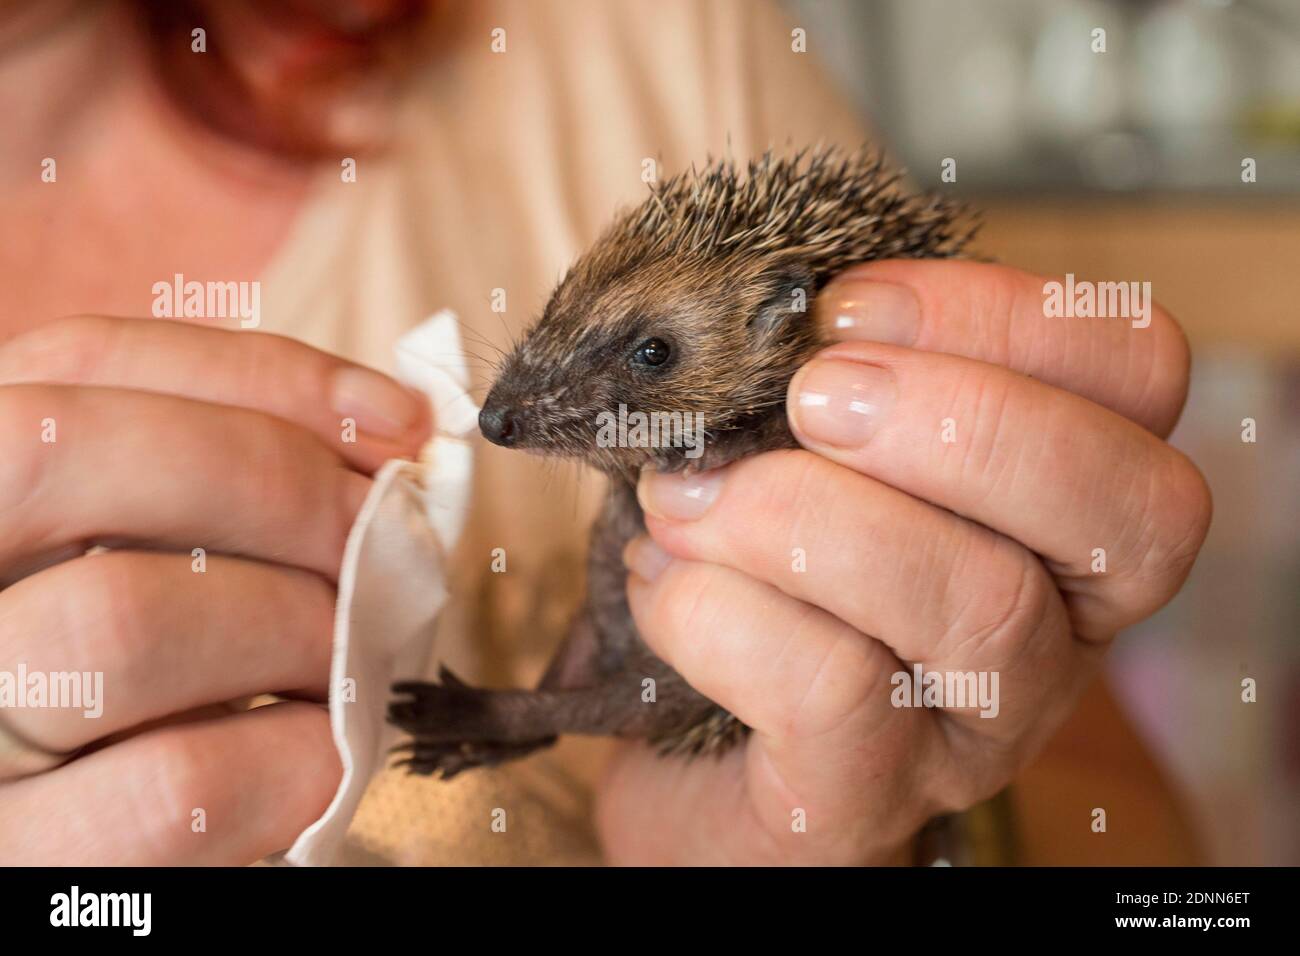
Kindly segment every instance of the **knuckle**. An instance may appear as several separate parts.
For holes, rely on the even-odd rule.
[[[665,570],[656,583],[663,589],[653,610],[649,629],[653,634],[652,649],[694,686],[710,696],[736,689],[737,674],[749,672],[737,657],[753,644],[753,627],[760,627],[765,611],[748,600],[752,596],[745,588],[738,573],[717,565],[702,563],[675,562]]]
[[[240,411],[240,454],[254,466],[226,471],[239,500],[283,502],[283,506],[272,513],[273,520],[297,527],[305,516],[310,516],[310,526],[313,530],[312,552],[331,555],[329,568],[313,566],[313,570],[335,571],[353,522],[372,483],[370,479],[345,467],[340,459],[304,429],[260,413]]]
[[[1007,266],[995,263],[954,262],[950,288],[961,290],[966,301],[960,308],[971,319],[965,333],[969,338],[969,354],[982,360],[1019,369],[1024,367],[1026,355],[1017,353],[1014,317],[1041,312],[1041,279]],[[1032,323],[1029,328],[1035,340],[1040,340],[1043,333],[1042,323]],[[1027,345],[1036,344],[1032,339]]]
[[[299,569],[279,568],[275,577],[270,579],[275,582],[267,597],[267,604],[275,607],[275,613],[282,620],[296,622],[298,626],[282,628],[279,633],[291,644],[296,659],[317,659],[324,651],[328,651],[332,632],[337,594],[335,587],[319,575]],[[329,665],[327,654],[323,662],[327,673]]]
[[[1212,494],[1207,482],[1197,467],[1182,453],[1169,449],[1172,453],[1154,469],[1149,486],[1144,532],[1140,536],[1133,577],[1143,581],[1164,581],[1164,587],[1159,589],[1158,597],[1160,605],[1178,589],[1189,571],[1207,535],[1213,512]]]
[[[325,356],[306,345],[288,337],[261,331],[250,333],[223,331],[223,335],[240,336],[241,348],[237,354],[232,354],[229,374],[239,394],[258,395],[266,393],[266,383],[274,381],[285,396],[300,396],[328,394],[327,377],[331,369],[331,363]]]
[[[934,813],[963,812],[992,797],[1006,786],[1023,760],[1010,752],[992,745],[982,738],[979,742],[964,741],[979,748],[979,760],[954,760],[950,758],[937,762],[938,771],[920,786],[927,794]],[[973,735],[959,724],[944,717],[946,731],[950,734]]]
[[[691,639],[691,635],[714,634],[719,611],[719,605],[714,586],[718,572],[714,566],[674,561],[662,574],[656,583],[651,614],[657,641],[677,669],[691,670],[702,652],[703,641]]]
[[[740,548],[751,545],[756,535],[762,535],[765,529],[779,529],[795,543],[804,537],[804,523],[809,517],[824,512],[819,505],[825,497],[825,474],[820,466],[825,461],[809,451],[782,450],[767,453],[741,463],[728,483],[727,495],[735,494],[728,510],[729,520],[720,523],[731,547]],[[761,516],[761,520],[732,520],[744,517]],[[744,512],[743,516],[735,514],[733,510]]]
[[[880,676],[867,641],[859,633],[844,625],[826,645],[824,653],[808,679],[792,692],[776,696],[773,700],[775,722],[784,736],[794,739],[817,737],[849,724],[873,703],[873,693],[878,692]],[[800,630],[826,627],[825,617],[808,607],[795,629],[791,641],[798,641]]]
[[[967,583],[973,580],[972,568],[979,572],[978,581],[982,581],[985,567],[990,559],[990,544],[995,546],[996,536],[977,525],[956,518],[907,528],[907,535],[898,551],[912,556],[908,563],[899,562],[893,584],[904,606],[916,608],[916,613],[926,619],[952,621],[963,608],[962,600],[979,585]]]
[[[209,827],[218,826],[230,834],[226,823],[249,805],[248,786],[257,788],[260,811],[227,851],[256,859],[283,847],[325,809],[338,786],[342,770],[332,739],[328,718],[323,710],[304,703],[279,703],[188,730],[182,725],[157,732],[151,747],[136,752],[135,758],[142,766],[125,768],[138,785],[135,795],[139,834],[152,845],[154,856],[165,860],[192,857],[195,811],[203,810]],[[214,747],[216,733],[240,738]]]
[[[83,557],[60,566],[58,570],[63,577],[60,583],[57,612],[74,647],[74,652],[87,661],[115,662],[132,660],[138,651],[141,621],[148,617],[147,597],[130,555],[117,552]]]
[[[290,491],[298,493],[322,458],[306,433],[295,427],[284,424],[268,415],[254,411],[238,413],[245,446],[244,451],[255,464],[256,468],[248,469],[242,477],[250,486],[250,490],[263,483],[280,492]]]
[[[966,581],[961,590],[963,603],[953,611],[948,632],[940,646],[946,659],[977,662],[982,666],[995,668],[1009,665],[1050,617],[1058,594],[1046,570],[1036,558],[1008,539],[991,536],[993,548],[972,553],[979,566],[953,575],[953,579]]]
[[[968,368],[959,376],[951,404],[958,440],[951,444],[940,444],[940,449],[954,449],[956,453],[952,459],[953,480],[969,488],[982,489],[981,498],[993,497],[1014,476],[1023,442],[1016,440],[1008,427],[1013,414],[1018,418],[1016,432],[1024,434],[1033,430],[1033,422],[1028,420],[1032,410],[1013,405],[1013,385],[1009,377],[989,373],[985,368]],[[970,436],[966,442],[960,439],[962,429]]]
[[[200,738],[176,728],[164,731],[156,737],[148,755],[148,765],[134,768],[132,776],[136,783],[136,815],[141,838],[152,845],[155,856],[165,859],[173,858],[185,848],[185,839],[193,834],[191,827],[196,810],[203,809],[211,818],[221,818],[231,797],[228,787],[214,786],[222,777],[222,771],[207,754]]]

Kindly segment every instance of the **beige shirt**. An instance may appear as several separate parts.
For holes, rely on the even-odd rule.
[[[648,192],[642,175],[652,160],[660,179],[711,153],[747,158],[768,147],[832,142],[855,147],[865,136],[859,121],[820,75],[810,54],[793,52],[790,26],[766,3],[743,0],[620,2],[603,0],[468,3],[452,43],[421,71],[402,110],[398,141],[381,157],[358,157],[356,183],[345,183],[333,166],[325,174],[281,254],[263,278],[263,328],[390,370],[392,344],[403,331],[443,306],[459,313],[480,399],[492,376],[487,361],[526,327],[563,271],[621,205],[639,202]],[[472,511],[455,563],[452,604],[438,625],[437,656],[470,680],[522,686],[536,681],[580,600],[583,543],[602,487],[597,476],[484,444],[478,451]],[[443,782],[386,771],[373,782],[351,831],[347,861],[416,864],[599,862],[591,821],[591,785],[608,742],[571,738],[529,760]],[[506,550],[507,573],[489,573],[493,548]],[[493,810],[506,810],[507,832],[492,832]],[[492,52],[494,29],[504,29],[505,52]],[[491,309],[503,290],[506,312]]]

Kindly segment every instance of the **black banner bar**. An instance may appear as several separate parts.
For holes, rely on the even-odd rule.
[[[860,941],[918,933],[918,938],[977,930],[979,939],[1043,940],[1045,930],[1061,941],[1095,937],[1184,940],[1193,935],[1228,943],[1256,930],[1286,931],[1294,919],[1295,871],[1287,869],[1003,869],[927,868],[879,870],[320,869],[256,867],[237,869],[0,869],[0,930],[8,942],[79,934],[85,941],[153,939],[202,943],[375,944],[409,935],[435,946],[481,931],[485,942],[498,942],[502,934],[533,932],[559,946],[570,935],[613,941],[646,932],[649,939],[726,939],[778,931],[850,932]],[[615,936],[604,936],[599,927],[613,925]]]

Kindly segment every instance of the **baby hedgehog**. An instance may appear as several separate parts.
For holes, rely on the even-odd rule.
[[[955,256],[973,233],[960,206],[941,198],[908,194],[876,153],[820,149],[751,161],[742,176],[730,160],[719,160],[655,186],[643,204],[623,213],[557,285],[538,322],[505,360],[478,419],[483,436],[497,445],[583,460],[609,476],[609,495],[591,535],[586,602],[536,691],[470,688],[444,668],[437,683],[397,683],[388,718],[412,736],[401,762],[415,773],[452,777],[466,769],[516,759],[571,733],[646,738],[666,753],[720,753],[744,736],[744,724],[691,687],[642,643],[625,596],[624,544],[645,530],[634,487],[641,469],[715,468],[752,453],[795,446],[784,409],[788,384],[796,371],[824,344],[812,319],[812,299],[831,278],[851,265],[875,259]],[[620,413],[704,424],[703,443],[611,442],[600,430]]]

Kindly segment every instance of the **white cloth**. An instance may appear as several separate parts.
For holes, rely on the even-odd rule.
[[[330,727],[344,767],[340,786],[325,813],[299,836],[283,859],[293,865],[327,865],[334,859],[371,778],[381,769],[396,732],[384,720],[393,679],[422,672],[430,651],[433,626],[448,597],[446,563],[461,532],[468,504],[474,456],[468,441],[479,411],[467,393],[468,375],[454,313],[443,310],[403,336],[396,346],[399,379],[429,394],[434,408],[435,433],[416,461],[390,460],[381,468],[348,536],[340,572],[333,640],[329,698]]]

